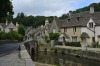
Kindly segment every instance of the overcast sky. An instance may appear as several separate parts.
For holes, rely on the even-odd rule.
[[[15,14],[14,15],[14,16],[18,14],[16,13],[21,13],[22,11],[25,15],[29,15],[38,16],[36,15],[45,16],[60,16],[65,13],[68,13],[68,11],[73,10],[84,7],[85,6],[87,6],[92,3],[100,2],[100,0],[12,0],[12,2],[14,9],[13,9]]]

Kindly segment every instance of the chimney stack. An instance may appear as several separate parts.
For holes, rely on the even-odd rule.
[[[49,24],[49,20],[47,18],[45,21],[45,25]]]
[[[69,11],[69,16],[71,19],[72,15],[72,11]]]
[[[90,8],[90,13],[94,13],[94,7],[92,5]]]
[[[6,25],[8,25],[8,20],[6,18]]]

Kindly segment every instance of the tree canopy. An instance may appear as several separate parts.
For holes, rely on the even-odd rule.
[[[50,23],[51,23],[54,18],[54,17],[58,17],[56,16],[47,16],[49,17],[41,16],[31,16],[33,15],[28,16],[23,13],[18,13],[17,15],[13,20],[13,22],[18,22],[19,24],[23,24],[25,26],[33,26],[33,28],[35,28],[41,25],[44,25],[45,24],[45,20],[48,19]],[[81,8],[78,9],[74,11],[71,12],[73,13],[77,13],[87,11],[89,11],[90,7],[90,6],[94,6],[95,10],[95,12],[96,12],[100,11],[100,3],[93,3],[88,6]],[[68,17],[68,13],[64,14],[61,14],[63,15],[57,18],[63,19],[67,19]],[[11,20],[11,16],[9,14],[9,16]]]
[[[0,0],[0,21],[5,19],[9,14],[13,14],[12,15],[14,14],[13,9],[12,3],[11,0]]]

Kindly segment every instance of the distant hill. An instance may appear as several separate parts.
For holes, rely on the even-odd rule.
[[[73,13],[77,13],[87,11],[89,11],[91,5],[92,6],[93,6],[95,10],[95,12],[96,12],[100,11],[100,2],[98,3],[93,3],[88,6],[78,9],[75,11],[73,11]]]
[[[93,3],[88,6],[86,6],[82,8],[77,9],[74,11],[72,11],[72,13],[76,13],[88,11],[90,10],[90,6],[93,6],[94,8],[95,13],[96,12],[100,11],[100,2],[98,3]],[[66,19],[68,17],[67,14],[64,14],[60,17],[58,18],[62,19]]]

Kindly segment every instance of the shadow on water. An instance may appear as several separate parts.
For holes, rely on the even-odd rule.
[[[37,54],[33,54],[32,58],[33,60],[33,61],[42,63],[55,65],[60,66],[100,66],[100,62],[95,61],[93,60],[89,60],[81,58],[79,58],[67,55],[63,54],[56,53],[48,52],[38,52]]]

